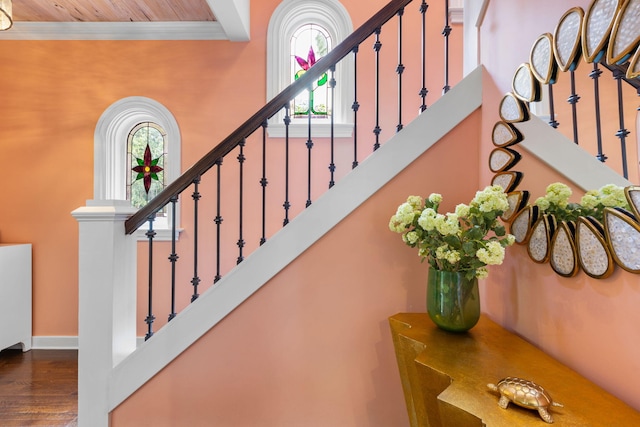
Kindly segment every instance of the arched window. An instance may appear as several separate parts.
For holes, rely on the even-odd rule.
[[[140,207],[180,175],[180,132],[175,118],[163,105],[151,99],[143,97],[127,97],[116,102],[106,109],[98,121],[94,135],[94,200],[131,200],[134,207]],[[160,212],[153,224],[156,234],[155,240],[167,240],[171,238],[169,226],[172,222],[171,212]],[[144,239],[144,231],[142,226],[137,235]],[[179,209],[176,209],[176,224],[179,224]],[[149,184],[149,195],[146,194],[145,182]],[[149,143],[149,154],[144,154]]]
[[[308,38],[318,37],[328,43],[326,53],[350,34],[353,30],[350,18],[346,10],[338,0],[284,0],[273,13],[269,23],[267,38],[267,99],[270,100],[292,83],[292,78],[302,67],[295,57],[297,56],[308,63],[310,48]],[[334,123],[334,137],[350,137],[353,129],[351,105],[353,101],[353,58],[349,56],[337,64],[335,74],[336,83],[335,92],[335,111],[328,111],[330,103],[328,84],[317,84],[313,96],[314,105],[320,107],[312,116],[314,122],[312,128],[313,136],[329,136],[330,130],[327,115],[333,113]],[[284,110],[270,119],[268,128],[269,136],[284,136]],[[297,123],[293,114],[294,119],[289,127],[289,136],[300,137],[307,137],[307,121],[300,119]],[[297,97],[291,111],[310,102],[310,93],[306,91]],[[321,50],[321,46],[315,46],[314,50],[315,60],[325,55],[315,49]],[[301,47],[297,49],[298,41]]]

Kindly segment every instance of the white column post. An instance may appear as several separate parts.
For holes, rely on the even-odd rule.
[[[109,411],[108,392],[113,367],[136,349],[136,268],[137,252],[135,236],[124,234],[124,221],[136,211],[127,200],[88,200],[87,205],[72,212],[79,224],[79,275],[78,386],[78,427],[109,427]]]
[[[489,4],[489,0],[463,0],[464,8],[463,25],[464,38],[463,45],[463,76],[466,76],[474,70],[481,64],[481,56],[480,45],[481,47],[480,32],[481,28],[486,11]]]

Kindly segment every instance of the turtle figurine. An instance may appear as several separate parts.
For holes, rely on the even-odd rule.
[[[547,391],[541,386],[531,381],[515,377],[506,377],[498,382],[497,385],[492,384],[488,384],[489,389],[499,392],[501,396],[498,405],[505,410],[511,402],[525,408],[537,410],[541,418],[548,423],[553,423],[553,419],[548,410],[551,406],[563,407],[563,404],[553,401]]]

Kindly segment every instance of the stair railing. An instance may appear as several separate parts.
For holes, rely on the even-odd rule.
[[[292,186],[300,183],[290,175],[290,167],[303,163],[300,159],[291,157],[290,151],[295,140],[288,135],[291,119],[290,102],[300,93],[312,87],[314,83],[327,72],[330,91],[339,83],[335,81],[335,68],[341,66],[341,61],[350,56],[359,67],[354,67],[353,132],[353,158],[350,163],[351,168],[356,168],[363,150],[359,144],[366,121],[363,111],[364,107],[374,118],[372,152],[380,146],[382,130],[381,125],[396,115],[397,123],[392,128],[399,133],[403,127],[403,111],[410,110],[419,114],[427,108],[425,98],[428,92],[426,87],[427,61],[426,41],[429,16],[427,3],[423,0],[411,16],[405,15],[405,7],[413,0],[392,0],[378,12],[312,66],[297,80],[277,95],[142,208],[125,222],[125,232],[130,235],[147,223],[148,255],[148,312],[145,319],[147,326],[146,340],[154,334],[156,300],[153,291],[160,286],[171,291],[168,322],[175,318],[180,303],[175,300],[184,290],[179,279],[185,273],[177,273],[180,257],[193,261],[190,302],[196,301],[200,293],[220,280],[232,266],[231,258],[239,265],[249,251],[264,243],[273,227],[273,193],[268,193],[267,161],[273,140],[267,141],[269,119],[284,110],[284,159],[280,160],[284,167],[284,187],[283,216],[282,226],[286,226],[294,213],[290,191]],[[155,265],[154,218],[167,205],[172,212],[179,208],[193,212],[192,249],[190,254],[179,257],[176,239],[177,224],[173,223],[171,248],[168,256],[170,267]],[[362,67],[358,61],[363,55],[363,42],[373,37],[373,58],[363,58],[373,62],[374,82],[373,105],[361,105],[364,99],[358,99],[358,82],[362,75],[370,70]],[[309,110],[307,149],[306,208],[313,204],[313,192],[319,192],[317,165],[320,161],[315,158],[311,114]],[[248,176],[256,176],[256,172],[245,170],[249,150],[254,155],[261,150],[259,190],[247,186]],[[449,13],[445,8],[445,25],[441,34],[445,41],[444,93],[450,88],[448,39],[452,29],[449,23]],[[421,37],[419,52],[411,52],[410,56],[404,52],[403,35],[407,27],[415,29],[411,37]],[[331,116],[331,135],[329,139],[331,157],[328,162],[330,175],[328,189],[336,183],[335,141]],[[202,211],[204,197],[214,201],[216,213],[206,216],[215,224],[212,231],[210,222],[202,222]],[[382,57],[384,50],[397,48],[397,63],[392,70],[397,76],[388,78],[387,69],[390,59]],[[227,207],[221,194],[231,187],[237,196],[234,209]],[[390,78],[397,79],[397,89],[392,98],[388,95]],[[248,230],[262,229],[260,237],[247,242]],[[381,36],[396,32],[398,43],[389,43]],[[387,23],[397,16],[397,31],[387,31]],[[236,166],[232,172],[224,163],[231,163],[231,153],[236,153]],[[418,81],[407,84],[405,71],[410,71]],[[417,98],[410,100],[403,96],[409,86]],[[232,257],[229,245],[235,240],[237,255]],[[230,225],[226,224],[225,210],[233,213]],[[202,192],[210,190],[215,185],[213,198]],[[190,195],[194,205],[183,205]],[[231,226],[237,229],[237,240],[232,235]],[[260,219],[249,215],[260,210]],[[207,284],[203,277],[209,273],[211,277]],[[259,197],[262,201],[258,208],[254,202]],[[402,63],[409,56],[411,65]],[[204,242],[215,245],[203,248]],[[236,174],[233,183],[228,178]],[[395,108],[397,113],[392,115],[390,111]],[[203,264],[208,272],[203,274]],[[431,28],[439,28],[431,23]],[[204,239],[199,233],[205,233]],[[179,199],[183,206],[178,206]]]
[[[590,71],[583,71],[584,77],[588,77],[594,81],[591,86],[585,78],[576,77],[578,70],[574,70],[569,92],[566,98],[567,106],[559,105],[557,98],[558,89],[554,89],[553,84],[547,87],[547,117],[549,125],[559,130],[576,144],[593,153],[598,160],[604,163],[611,159],[611,152],[616,152],[616,164],[609,162],[610,166],[620,173],[626,179],[630,179],[629,168],[630,164],[638,166],[635,155],[631,160],[627,150],[627,143],[637,136],[632,130],[633,121],[629,124],[629,113],[633,114],[636,108],[629,110],[629,101],[640,95],[640,80],[625,78],[626,66],[593,63]],[[617,120],[604,120],[601,105],[612,104],[617,106]],[[593,91],[593,102],[582,106],[580,93],[584,94]],[[614,84],[615,88],[602,90],[601,82],[607,76]],[[585,131],[583,126],[586,122],[592,124],[596,127],[591,131]],[[607,74],[602,75],[606,69]]]

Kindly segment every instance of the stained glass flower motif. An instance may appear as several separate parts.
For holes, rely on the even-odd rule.
[[[315,53],[312,46],[310,48],[306,60],[301,57],[296,55],[295,59],[302,69],[298,71],[295,75],[296,80],[302,76],[309,68],[316,64],[316,60]],[[317,82],[318,86],[322,86],[322,85],[326,84],[328,78],[327,73],[324,73]]]
[[[306,60],[296,55],[295,58],[298,63],[304,71],[307,71],[310,67],[314,65],[316,61],[315,57],[315,53],[312,46],[310,49]]]
[[[137,181],[143,178],[143,182],[146,193],[148,194],[150,189],[152,180],[158,181],[159,179],[157,174],[163,171],[163,168],[158,165],[160,157],[153,159],[152,158],[151,150],[148,143],[144,152],[143,159],[137,158],[136,157],[137,165],[131,169],[138,174],[135,179]]]
[[[316,105],[314,93],[315,93],[316,89],[326,84],[328,80],[328,76],[327,73],[323,73],[323,75],[316,81],[317,87],[312,89],[309,93],[308,105],[312,113],[316,115],[326,115],[326,104]],[[311,46],[308,52],[306,60],[299,56],[295,55],[295,60],[302,69],[297,71],[294,77],[296,81],[299,78],[316,63],[316,56],[313,47]],[[309,109],[303,110],[296,109],[296,114],[304,113],[305,114],[309,112]]]

